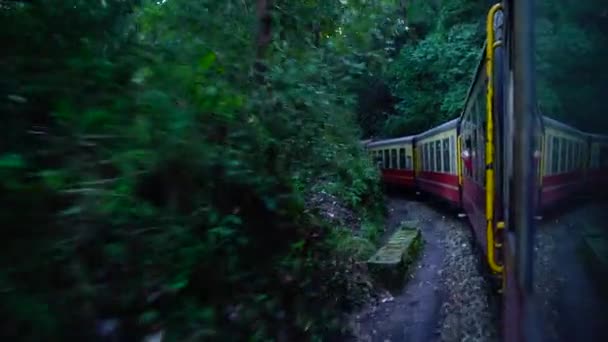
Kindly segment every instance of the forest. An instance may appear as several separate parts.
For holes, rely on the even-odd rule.
[[[459,115],[483,46],[485,14],[490,2],[469,0],[302,0],[97,0],[28,1],[0,0],[0,103],[3,120],[0,148],[0,318],[0,335],[12,341],[94,340],[107,333],[131,341],[161,330],[167,341],[223,340],[339,340],[350,334],[344,317],[373,294],[373,287],[360,263],[371,255],[382,233],[385,208],[378,172],[361,148],[360,139],[415,134]],[[570,94],[607,80],[595,72],[604,60],[589,60],[589,71],[573,73],[574,61],[607,48],[606,38],[574,23],[589,15],[588,25],[605,25],[605,15],[598,16],[594,1],[585,6],[546,7],[539,21],[539,89],[541,110],[588,129],[603,129],[597,113],[576,113],[577,101],[600,93]]]

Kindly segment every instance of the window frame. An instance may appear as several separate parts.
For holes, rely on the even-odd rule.
[[[397,149],[395,148],[391,148],[390,150],[391,168],[392,169],[397,169],[399,168],[398,161]]]
[[[443,172],[448,173],[452,172],[451,171],[450,158],[450,146],[449,137],[447,137],[441,140],[443,141],[441,142],[443,149],[442,153],[443,157]]]
[[[560,140],[559,138],[555,136],[551,136],[552,138],[552,155],[551,162],[552,160],[551,169],[551,175],[558,174],[559,172],[559,167],[560,165],[559,161],[560,157],[560,149],[561,145]]]
[[[559,170],[558,168],[560,174],[565,172],[566,170],[567,156],[567,152],[566,139],[562,138],[559,138],[560,142],[560,149],[559,153],[560,157],[559,159],[560,163],[559,166]]]
[[[443,162],[443,158],[442,147],[441,139],[438,139],[434,141],[436,151],[435,160],[436,163],[435,172],[442,172],[443,167],[442,166]]]

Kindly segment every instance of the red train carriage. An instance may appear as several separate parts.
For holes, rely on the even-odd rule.
[[[383,181],[388,184],[412,188],[415,186],[414,175],[413,149],[414,137],[411,136],[392,139],[376,141],[367,144],[367,148],[372,158],[381,170]]]
[[[586,164],[586,157],[588,154],[588,138],[586,134],[572,127],[547,117],[543,117],[542,157],[540,161],[540,170],[541,174],[540,181],[541,188],[539,202],[541,210],[545,210],[581,191],[584,184]]]
[[[458,166],[456,146],[458,124],[459,120],[455,119],[422,133],[416,137],[415,150],[417,160],[419,161],[416,170],[416,182],[419,189],[434,194],[455,204],[460,206],[460,195],[458,175]]]
[[[486,252],[487,219],[486,214],[486,148],[487,116],[486,98],[487,93],[486,82],[487,78],[485,53],[484,52],[475,77],[469,90],[469,95],[466,101],[460,125],[460,145],[462,165],[461,183],[462,191],[462,206],[467,215],[479,242]]]

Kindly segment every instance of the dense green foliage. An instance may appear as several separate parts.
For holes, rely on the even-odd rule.
[[[276,1],[266,5],[267,17],[255,8],[266,1],[94,1],[66,0],[58,3],[0,1],[0,35],[5,48],[0,54],[0,84],[4,139],[0,149],[0,196],[2,231],[0,281],[0,335],[23,340],[90,340],[103,319],[119,319],[123,336],[130,341],[150,330],[164,327],[169,340],[198,339],[237,340],[245,338],[295,340],[341,333],[340,313],[352,305],[352,297],[357,295],[357,280],[350,277],[358,257],[368,256],[376,235],[381,204],[375,168],[362,155],[354,115],[356,85],[367,70],[380,69],[384,51],[372,34],[386,7],[359,2]],[[329,193],[348,205],[364,221],[363,227],[336,230],[304,207],[311,190]]]
[[[485,16],[491,2],[464,0],[444,0],[440,1],[410,1],[405,22],[408,28],[405,32],[394,33],[386,44],[390,47],[395,40],[401,43],[386,68],[376,74],[375,82],[366,90],[376,101],[370,105],[365,102],[359,107],[365,109],[359,116],[366,136],[397,136],[418,133],[460,115],[467,91],[480,58],[485,32]],[[537,84],[539,107],[542,113],[591,132],[608,132],[608,121],[604,117],[600,99],[608,84],[608,78],[601,71],[608,52],[607,35],[608,23],[605,4],[599,0],[583,2],[566,0],[557,2],[551,1],[538,1],[536,10]]]
[[[475,70],[479,62],[484,34],[485,11],[487,7],[482,2],[466,0],[446,0],[444,1],[411,1],[408,7],[407,15],[403,20],[403,25],[408,29],[393,34],[390,41],[400,43],[386,66],[378,75],[390,92],[390,96],[385,95],[383,101],[387,102],[386,98],[392,99],[394,108],[383,108],[383,112],[370,112],[359,121],[366,123],[364,127],[366,135],[377,136],[397,136],[417,133],[461,114],[463,104]]]

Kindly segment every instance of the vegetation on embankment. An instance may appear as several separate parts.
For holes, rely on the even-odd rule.
[[[382,11],[370,4],[317,1],[88,1],[70,0],[57,2],[0,1],[0,34],[5,47],[0,54],[3,143],[0,147],[0,197],[2,232],[0,251],[0,334],[12,340],[92,340],[96,334],[114,334],[133,341],[151,331],[164,330],[166,340],[202,339],[223,340],[299,340],[341,335],[340,313],[351,306],[362,282],[352,275],[356,262],[366,259],[380,222],[382,204],[377,172],[362,152],[355,120],[355,85],[371,63],[383,57],[375,52],[368,31],[381,23],[366,16]],[[307,199],[320,192],[331,195],[358,218],[355,225],[327,220],[315,210],[306,210]]]

